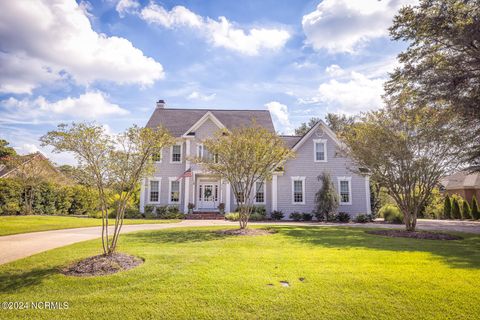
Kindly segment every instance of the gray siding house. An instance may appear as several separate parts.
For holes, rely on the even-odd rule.
[[[254,118],[256,123],[275,133],[275,129],[269,111],[264,110],[179,109],[166,107],[161,99],[146,126],[153,127],[164,126],[177,140],[176,144],[160,151],[154,157],[156,169],[155,173],[141,183],[140,211],[144,212],[145,205],[161,206],[168,205],[177,205],[183,213],[188,213],[188,203],[194,203],[196,212],[206,212],[217,211],[218,204],[225,203],[225,213],[236,210],[236,200],[229,183],[220,177],[205,172],[199,165],[192,163],[189,159],[196,156],[206,157],[211,156],[203,146],[202,141],[221,128],[231,129],[240,126],[249,125]],[[314,198],[321,185],[316,176],[325,171],[329,172],[340,197],[340,211],[349,213],[353,217],[362,213],[370,214],[370,192],[368,176],[357,175],[350,170],[352,165],[351,160],[338,156],[337,149],[341,143],[324,122],[320,121],[303,136],[281,136],[287,146],[295,151],[296,157],[286,162],[283,172],[276,172],[270,181],[267,181],[255,196],[255,204],[265,206],[268,215],[274,210],[282,210],[287,218],[291,212],[311,212],[315,206]]]

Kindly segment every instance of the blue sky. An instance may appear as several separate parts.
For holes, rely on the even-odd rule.
[[[396,63],[395,57],[406,45],[389,40],[388,31],[393,16],[402,5],[416,3],[412,0],[241,1],[150,1],[120,0],[76,1],[70,0],[33,0],[29,1],[10,1],[3,4],[0,13],[0,137],[8,140],[21,153],[40,150],[59,163],[73,163],[70,155],[55,155],[39,145],[38,138],[61,122],[98,120],[109,132],[119,132],[133,124],[144,125],[153,111],[157,99],[165,99],[168,107],[239,109],[270,109],[278,132],[291,133],[296,126],[314,116],[323,117],[327,112],[356,113],[381,107],[382,84]]]

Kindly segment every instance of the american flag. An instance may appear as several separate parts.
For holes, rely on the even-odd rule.
[[[190,167],[188,170],[187,170],[181,175],[177,178],[177,181],[181,180],[183,178],[188,177],[192,177],[192,171]]]

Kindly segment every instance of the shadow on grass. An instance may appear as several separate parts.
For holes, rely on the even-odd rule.
[[[0,293],[14,293],[24,288],[37,285],[41,283],[43,279],[55,273],[59,273],[57,268],[48,268],[46,269],[35,269],[21,274],[5,272],[0,274]]]
[[[440,257],[452,267],[480,269],[480,235],[469,235],[457,233],[465,238],[462,240],[430,240],[402,238],[396,238],[367,234],[364,230],[376,230],[374,229],[346,228],[342,227],[338,228],[325,228],[277,226],[275,228],[281,234],[292,238],[298,242],[331,248],[346,249],[364,248],[368,249],[392,251],[405,252],[427,252]]]
[[[129,241],[141,242],[146,243],[188,243],[220,240],[233,236],[226,234],[222,234],[216,231],[223,229],[213,230],[193,230],[179,230],[178,231],[166,230],[146,232],[144,231],[136,233],[128,234]]]

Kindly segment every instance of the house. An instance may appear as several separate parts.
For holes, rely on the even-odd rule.
[[[450,195],[456,194],[467,200],[470,204],[474,195],[478,201],[480,199],[480,172],[471,173],[468,171],[461,171],[443,178],[440,183],[444,191]]]
[[[211,136],[216,131],[222,128],[230,129],[240,126],[249,125],[253,118],[257,124],[275,132],[270,112],[266,110],[179,109],[166,107],[164,101],[160,100],[146,126],[154,128],[162,125],[177,139],[177,144],[162,150],[154,156],[156,171],[153,176],[144,180],[141,186],[140,211],[144,212],[145,205],[161,206],[166,205],[178,205],[183,212],[188,212],[188,203],[194,203],[196,212],[216,211],[219,204],[225,203],[225,213],[236,210],[236,200],[228,182],[219,177],[207,173],[198,165],[188,160],[196,156],[206,157],[210,156],[201,141]],[[352,162],[348,159],[338,156],[336,152],[340,143],[336,136],[321,120],[303,136],[281,136],[287,146],[296,152],[296,158],[286,161],[283,172],[274,172],[272,179],[264,184],[255,195],[255,205],[264,205],[268,214],[275,210],[281,210],[287,216],[293,212],[312,212],[315,206],[315,195],[321,186],[317,176],[324,171],[329,172],[340,197],[339,211],[346,212],[353,216],[362,213],[370,213],[370,198],[369,177],[355,174],[351,171]]]

